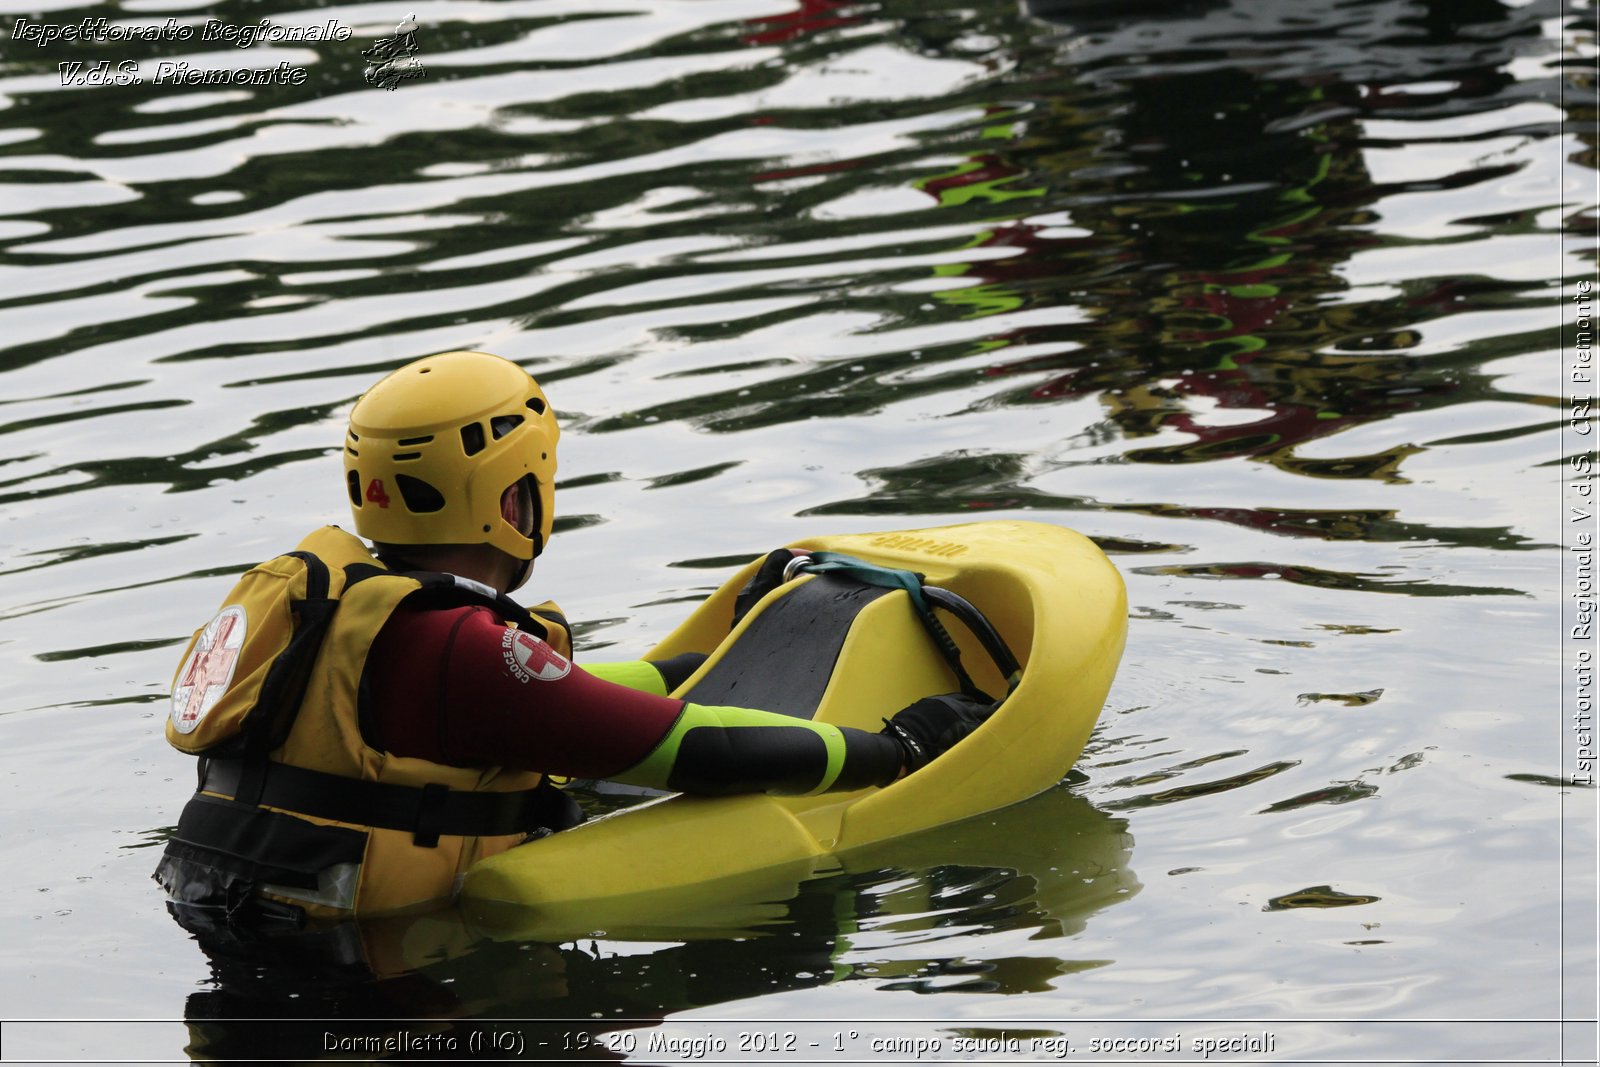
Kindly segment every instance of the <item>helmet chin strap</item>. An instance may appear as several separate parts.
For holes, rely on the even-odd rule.
[[[531,478],[524,478],[525,493],[518,494],[518,502],[527,501],[533,516],[532,529],[527,537],[533,542],[533,554],[525,560],[517,560],[518,565],[510,583],[511,589],[522,589],[523,582],[528,581],[528,576],[533,570],[533,561],[539,559],[539,553],[544,552],[544,516],[542,512],[544,505],[539,499],[539,488],[531,482]]]
[[[532,557],[526,560],[519,560],[517,570],[513,573],[509,592],[520,588],[528,579],[535,561],[543,549],[543,541],[539,532],[535,531],[532,535],[534,546]]]

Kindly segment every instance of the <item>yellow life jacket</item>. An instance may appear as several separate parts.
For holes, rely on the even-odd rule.
[[[380,751],[368,744],[362,728],[362,681],[368,654],[382,627],[401,604],[486,605],[510,623],[541,638],[562,658],[572,653],[567,627],[551,604],[530,613],[487,586],[442,573],[389,571],[353,536],[331,525],[312,533],[293,551],[255,567],[240,579],[215,617],[192,638],[174,680],[166,737],[179,750],[201,757],[199,789],[186,806],[156,875],[175,901],[224,915],[230,922],[264,910],[285,917],[327,918],[379,914],[450,898],[469,865],[540,832],[565,828],[579,820],[575,805],[534,771],[454,767]]]

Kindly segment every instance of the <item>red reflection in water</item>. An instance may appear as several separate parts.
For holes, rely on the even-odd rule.
[[[746,34],[741,39],[743,43],[754,46],[776,45],[825,30],[861,22],[860,17],[834,14],[852,5],[841,0],[798,0],[796,8],[783,14],[750,19],[748,24],[762,28]]]

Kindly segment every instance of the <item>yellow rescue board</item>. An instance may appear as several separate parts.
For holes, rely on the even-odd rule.
[[[1058,783],[1079,756],[1101,711],[1123,649],[1126,630],[1126,591],[1114,566],[1088,538],[1062,527],[1033,522],[995,521],[929,529],[807,538],[788,547],[843,554],[886,567],[913,571],[976,605],[1023,664],[1020,683],[983,727],[922,770],[882,789],[806,797],[745,796],[706,798],[675,795],[643,803],[486,859],[468,871],[461,894],[465,905],[490,927],[577,935],[618,925],[648,925],[714,900],[747,901],[757,914],[775,886],[843,865],[839,857],[1017,803]],[[901,591],[869,603],[849,630],[815,717],[819,720],[876,731],[886,716],[925,695],[953,691],[956,680]],[[680,690],[687,693],[781,593],[771,594],[730,632],[735,597],[760,566],[759,558],[738,572],[646,656],[655,659],[698,650],[712,657]],[[950,625],[964,665],[987,692],[1004,694],[1006,684],[976,638],[962,627]]]

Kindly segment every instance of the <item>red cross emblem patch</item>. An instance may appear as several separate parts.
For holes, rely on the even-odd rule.
[[[183,734],[191,733],[220,698],[232,680],[247,627],[245,611],[241,606],[233,605],[224,608],[204,629],[180,672],[172,694],[171,722],[176,731]]]
[[[557,681],[567,676],[571,669],[571,662],[542,641],[525,632],[507,628],[502,635],[503,658],[513,677],[525,684],[534,678],[543,681]]]

